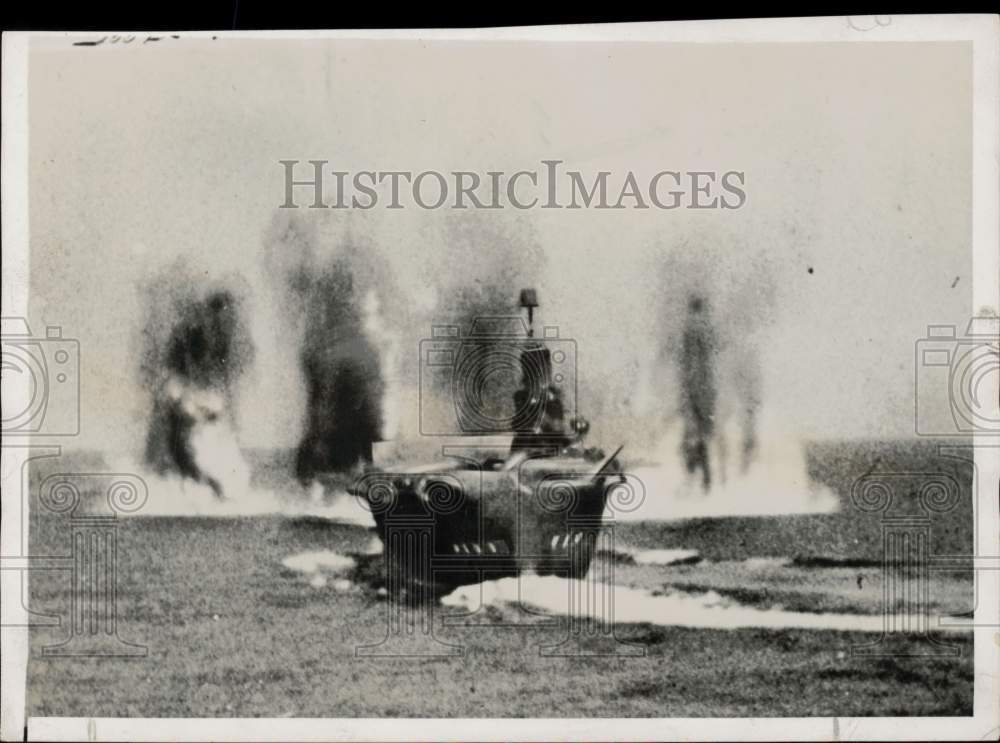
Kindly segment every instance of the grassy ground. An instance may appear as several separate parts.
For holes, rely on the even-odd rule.
[[[970,715],[973,686],[972,642],[968,634],[947,635],[959,657],[854,657],[850,648],[875,639],[869,634],[810,630],[706,630],[644,624],[619,625],[617,638],[644,652],[640,657],[544,657],[538,650],[566,638],[566,624],[527,620],[516,626],[484,626],[482,621],[444,623],[440,609],[434,623],[437,641],[463,647],[462,657],[356,657],[357,646],[378,643],[386,636],[388,604],[366,585],[339,594],[331,585],[318,588],[280,564],[284,557],[309,550],[362,551],[371,535],[362,529],[303,519],[269,516],[240,519],[148,518],[125,520],[119,527],[119,635],[149,648],[145,658],[45,658],[40,649],[67,637],[66,626],[33,628],[28,685],[29,715],[160,716],[651,716]],[[881,612],[881,573],[868,519],[849,512],[834,515],[623,525],[617,543],[641,548],[682,547],[701,550],[710,561],[674,567],[616,564],[616,582],[658,591],[711,589],[751,605],[808,611]],[[69,574],[62,571],[39,571],[31,576],[32,609],[67,618],[71,601]],[[32,554],[66,554],[69,531],[63,517],[47,515],[32,522]],[[935,608],[952,614],[971,607],[970,582],[943,574],[930,586]],[[770,555],[789,557],[831,555],[830,568],[808,561],[786,567],[750,559]],[[971,530],[962,513],[953,516],[944,538],[960,543]],[[406,652],[444,652],[447,646],[418,633]],[[825,453],[828,475],[844,470],[837,453]],[[574,647],[581,652],[608,647],[587,637]],[[909,642],[893,649],[920,652],[929,646]]]
[[[463,658],[356,658],[355,646],[378,643],[387,633],[387,604],[363,589],[345,594],[313,587],[281,566],[283,556],[312,549],[360,550],[369,536],[359,529],[321,527],[314,522],[261,518],[217,522],[169,519],[134,520],[121,526],[120,635],[148,647],[147,658],[40,658],[40,646],[57,642],[65,630],[44,628],[33,632],[29,687],[30,715],[232,716],[609,716],[969,714],[972,695],[971,643],[961,636],[948,638],[962,650],[961,658],[853,658],[851,645],[872,641],[871,635],[821,631],[753,630],[718,631],[641,625],[619,626],[618,638],[644,648],[646,657],[540,657],[539,647],[557,644],[566,634],[565,624],[496,627],[436,625],[440,640],[464,646]],[[776,581],[770,568],[748,568],[757,577],[739,583],[740,598],[762,604],[784,603],[787,608],[844,609],[855,577],[842,570],[827,571],[821,582],[807,580],[801,569]],[[672,568],[618,567],[619,581],[636,585],[728,588],[738,584],[738,563]],[[50,572],[32,580],[33,607],[62,615],[70,599],[67,579]],[[859,606],[877,612],[877,586],[868,585]],[[436,649],[430,638],[417,637],[419,652]]]

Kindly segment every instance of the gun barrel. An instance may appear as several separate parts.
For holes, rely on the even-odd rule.
[[[597,471],[592,476],[592,481],[595,481],[599,477],[605,474],[617,456],[624,448],[624,444],[617,448],[614,452],[603,461]]]

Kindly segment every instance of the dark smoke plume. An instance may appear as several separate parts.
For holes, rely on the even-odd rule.
[[[438,319],[458,322],[466,331],[476,318],[492,316],[523,316],[517,302],[521,288],[537,286],[540,282],[545,255],[527,225],[502,223],[483,214],[467,215],[451,215],[442,252],[434,268],[438,281],[445,276],[445,284],[439,284]]]
[[[234,429],[237,382],[252,359],[252,346],[242,314],[242,302],[235,288],[226,286],[202,287],[181,269],[175,266],[144,287],[146,314],[143,334],[144,348],[141,375],[153,398],[144,455],[147,465],[159,475],[174,473],[211,486],[221,496],[221,483],[198,467],[190,438],[198,423],[222,423]],[[198,408],[198,395],[211,396],[220,405]]]
[[[741,435],[741,471],[746,472],[756,457],[759,440],[758,430],[759,412],[763,402],[763,382],[761,347],[766,340],[763,334],[773,320],[776,300],[776,290],[772,276],[774,272],[764,257],[757,257],[726,293],[726,302],[730,310],[724,343],[726,351],[727,383],[731,390],[733,412],[738,418]]]
[[[761,350],[767,339],[765,333],[774,316],[776,290],[773,279],[774,272],[765,255],[741,253],[740,271],[722,271],[717,268],[725,263],[725,255],[706,250],[701,253],[676,251],[656,257],[656,269],[663,290],[659,302],[658,333],[660,344],[655,365],[657,381],[664,398],[678,401],[674,411],[664,406],[664,424],[679,418],[683,428],[680,457],[689,473],[699,472],[705,490],[727,479],[729,449],[739,458],[739,470],[746,474],[758,453],[760,413],[763,402],[763,373]]]
[[[460,403],[483,414],[486,419],[496,422],[508,420],[516,414],[515,395],[524,382],[516,338],[498,336],[496,328],[508,325],[489,321],[476,323],[489,318],[525,318],[525,312],[518,303],[521,289],[538,286],[543,313],[546,307],[546,288],[541,285],[544,254],[529,225],[516,222],[503,222],[485,214],[451,215],[443,247],[434,271],[438,282],[445,276],[444,284],[438,283],[438,300],[432,322],[458,325],[464,339],[463,348],[488,361],[472,370],[482,377],[482,385],[474,379],[459,379],[457,385],[444,374],[436,378],[442,398],[470,397]],[[468,335],[474,327],[487,330],[486,337],[469,339]]]
[[[385,297],[398,297],[385,264],[367,243],[352,239],[349,227],[295,215],[280,215],[265,237],[265,265],[276,282],[274,286],[282,323],[295,339],[305,395],[305,407],[295,466],[296,478],[306,486],[325,473],[346,472],[373,459],[373,444],[382,438],[386,372],[371,328],[366,326],[366,302],[373,300],[381,306]],[[399,311],[390,305],[389,314],[394,317]],[[288,380],[288,384],[298,384],[299,380]]]
[[[346,258],[337,258],[326,269],[298,279],[297,284],[305,315],[305,328],[301,358],[302,371],[305,378],[307,403],[305,428],[296,459],[296,475],[301,482],[308,483],[321,473],[331,471],[348,471],[359,463],[372,461],[372,446],[381,436],[381,404],[384,388],[377,350],[366,336],[362,325],[361,300],[355,287],[354,272]]]
[[[698,294],[692,294],[688,300],[688,308],[683,331],[680,362],[681,395],[680,408],[685,424],[682,447],[686,468],[691,474],[700,468],[702,475],[702,483],[706,490],[710,488],[712,477],[709,451],[715,429],[717,391],[716,372],[716,359],[718,352],[718,342],[706,300]]]
[[[742,343],[731,348],[733,367],[732,373],[735,396],[739,408],[737,413],[740,417],[741,443],[741,471],[746,472],[754,460],[758,446],[758,436],[757,432],[758,414],[762,401],[760,360],[756,348],[748,343]]]

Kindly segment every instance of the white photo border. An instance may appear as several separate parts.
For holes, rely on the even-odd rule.
[[[154,719],[25,717],[25,690],[28,647],[28,626],[2,628],[2,740],[31,740],[310,741],[343,740],[365,741],[498,740],[694,740],[995,739],[1000,732],[1000,636],[996,629],[1000,599],[1000,570],[983,570],[978,575],[979,602],[976,609],[974,713],[972,717],[866,718],[464,719],[274,719],[162,718]],[[179,43],[200,43],[207,39],[322,39],[462,41],[523,40],[569,43],[587,41],[699,43],[760,43],[969,41],[973,52],[973,307],[1000,313],[1000,221],[1000,19],[994,15],[908,16],[890,16],[760,19],[482,29],[419,30],[179,32]],[[29,51],[44,46],[63,47],[75,41],[102,37],[105,33],[14,33],[3,34],[2,197],[3,315],[25,316],[27,307],[28,237],[28,96]],[[20,497],[21,469],[15,456],[3,451],[3,605],[21,601],[8,574],[28,575],[15,567],[27,505]],[[984,554],[998,555],[1000,447],[983,445],[975,448],[978,483],[976,502],[977,543]]]

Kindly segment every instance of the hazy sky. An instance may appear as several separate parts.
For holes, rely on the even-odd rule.
[[[739,210],[546,210],[474,212],[375,209],[369,212],[296,213],[320,249],[334,252],[347,234],[387,260],[400,290],[383,299],[386,316],[409,316],[400,338],[402,356],[417,355],[418,325],[435,320],[424,266],[438,266],[459,247],[463,260],[444,263],[474,282],[505,240],[513,251],[544,254],[537,281],[546,316],[578,344],[581,388],[639,396],[659,393],[650,359],[674,298],[696,283],[709,291],[721,327],[752,334],[764,376],[765,406],[811,437],[907,436],[913,432],[914,343],[932,323],[966,324],[971,308],[971,50],[961,43],[734,44],[285,41],[187,41],[34,51],[29,62],[31,319],[34,330],[56,324],[82,344],[82,442],[126,448],[143,435],[147,403],[136,370],[142,281],[180,257],[205,277],[239,274],[252,289],[259,354],[241,414],[247,444],[294,444],[300,429],[301,401],[295,355],[277,321],[284,301],[262,259],[287,224],[280,159],[326,159],[341,170],[539,170],[542,158],[561,159],[567,169],[651,175],[659,170],[744,170],[748,203]]]

